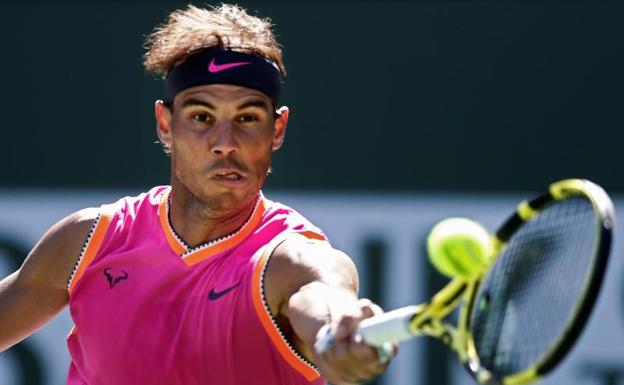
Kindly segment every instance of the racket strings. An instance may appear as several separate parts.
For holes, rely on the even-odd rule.
[[[485,278],[477,294],[470,327],[481,363],[486,368],[500,377],[520,372],[532,366],[545,355],[556,342],[583,295],[589,269],[594,257],[597,240],[597,225],[592,203],[583,197],[575,197],[556,202],[543,209],[537,217],[524,224],[512,236],[506,248],[499,256]]]

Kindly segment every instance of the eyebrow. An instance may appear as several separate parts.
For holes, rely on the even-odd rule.
[[[215,106],[209,102],[200,99],[194,98],[190,98],[183,101],[181,108],[192,106],[197,106],[197,105],[205,107],[209,109],[216,110]],[[264,109],[271,112],[271,108],[263,99],[258,99],[256,100],[251,100],[244,103],[237,107],[238,110],[240,110],[251,107],[255,107]]]
[[[200,105],[210,109],[215,110],[216,108],[210,103],[206,101],[194,98],[190,98],[183,101],[181,108],[184,108],[189,106],[193,106]]]
[[[263,100],[262,99],[259,99],[255,100],[251,100],[242,104],[238,106],[238,110],[241,110],[250,107],[255,107],[262,108],[268,111],[271,111],[271,107]]]

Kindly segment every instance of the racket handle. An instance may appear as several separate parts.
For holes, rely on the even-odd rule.
[[[418,312],[419,306],[407,306],[374,317],[363,320],[358,327],[355,333],[361,335],[364,341],[369,345],[381,348],[387,348],[390,342],[401,342],[414,336],[410,331],[409,326],[410,321],[414,315]],[[324,325],[320,332],[321,336],[314,345],[317,352],[322,353],[328,350],[334,344],[334,338],[329,325]]]
[[[381,347],[388,342],[402,342],[414,336],[409,327],[410,322],[413,317],[418,311],[419,306],[406,306],[374,317],[363,320],[360,324],[357,331],[363,338],[366,343],[373,346]]]

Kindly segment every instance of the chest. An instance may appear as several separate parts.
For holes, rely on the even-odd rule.
[[[148,347],[156,341],[176,342],[188,348],[201,339],[202,345],[227,344],[232,337],[223,331],[252,327],[257,321],[253,312],[252,289],[252,277],[253,267],[250,255],[240,255],[245,251],[234,251],[218,256],[189,267],[174,254],[155,247],[143,246],[110,252],[101,256],[90,265],[70,298],[70,311],[77,328],[84,337],[99,345],[106,344],[111,338],[122,339],[128,343]]]

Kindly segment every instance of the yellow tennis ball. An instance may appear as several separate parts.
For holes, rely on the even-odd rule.
[[[494,252],[494,246],[491,238],[486,229],[477,222],[464,218],[450,218],[442,221],[433,227],[427,239],[427,250],[430,261],[438,271],[447,276],[470,278],[486,269]]]

